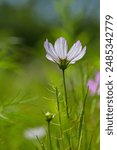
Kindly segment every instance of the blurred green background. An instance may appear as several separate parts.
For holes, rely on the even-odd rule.
[[[41,126],[46,126],[45,119],[43,113],[48,112],[46,111],[56,112],[56,105],[55,94],[53,91],[53,86],[57,86],[62,94],[62,76],[58,66],[53,63],[48,61],[45,56],[45,50],[43,44],[47,37],[53,44],[55,40],[61,36],[65,37],[69,44],[69,48],[79,39],[83,46],[87,45],[87,52],[83,59],[78,62],[74,65],[68,68],[66,72],[68,96],[70,105],[74,105],[75,103],[73,99],[77,98],[79,107],[79,113],[81,109],[80,106],[86,90],[88,78],[94,78],[96,72],[99,71],[100,54],[99,47],[100,38],[99,29],[100,31],[99,22],[99,0],[28,0],[0,0],[0,150],[31,150],[35,149],[35,141],[29,141],[23,136],[26,129]],[[89,94],[86,111],[87,133],[87,142],[90,136],[90,132],[92,133],[99,120],[99,97],[97,96],[91,97]],[[92,144],[93,150],[99,150],[99,129],[95,132],[94,142]],[[71,91],[75,91],[73,96]],[[87,149],[83,147],[83,150]]]

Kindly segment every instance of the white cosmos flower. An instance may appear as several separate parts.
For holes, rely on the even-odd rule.
[[[45,43],[44,41],[44,46],[46,50],[46,55],[47,59],[54,62],[58,64],[60,68],[64,70],[65,69],[66,69],[69,64],[73,64],[77,61],[83,57],[86,51],[86,45],[83,49],[81,43],[79,40],[75,43],[73,45],[69,51],[68,50],[68,45],[66,40],[62,37],[58,38],[55,42],[54,46],[46,39]]]
[[[30,128],[26,130],[25,129],[24,136],[25,138],[30,139],[36,139],[37,137],[40,138],[44,137],[46,135],[46,131],[44,127],[38,127],[34,128]]]

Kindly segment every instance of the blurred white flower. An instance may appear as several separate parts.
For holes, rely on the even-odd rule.
[[[24,133],[24,137],[28,139],[36,139],[36,137],[41,138],[45,136],[46,135],[46,131],[44,127],[38,127],[36,128],[31,128],[27,129]]]
[[[63,37],[61,37],[59,38],[55,41],[54,47],[51,43],[48,43],[50,42],[46,39],[45,43],[44,41],[44,46],[46,50],[46,55],[47,59],[54,62],[58,64],[60,68],[64,70],[65,69],[66,69],[69,64],[73,64],[77,61],[83,57],[86,51],[86,45],[82,50],[82,46],[80,41],[78,41],[75,43],[73,45],[69,51],[68,52],[68,47],[67,42]]]

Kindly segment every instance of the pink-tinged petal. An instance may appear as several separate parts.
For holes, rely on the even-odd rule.
[[[70,64],[74,64],[75,62],[79,60],[85,55],[86,51],[86,46],[75,56],[74,57],[71,61]]]
[[[97,94],[100,95],[100,87],[98,87]]]
[[[52,44],[48,42],[48,41],[47,39],[44,43],[44,46],[48,55],[52,57],[51,58],[57,61],[59,61],[59,58],[57,56]]]
[[[95,81],[91,80],[89,80],[87,85],[92,96],[93,95],[96,93],[97,89],[97,83]]]
[[[95,79],[98,84],[100,83],[100,72],[97,72],[96,75]]]
[[[54,48],[57,55],[60,59],[65,59],[67,55],[67,51],[68,47],[66,40],[62,37],[61,37],[55,41],[55,43]]]
[[[79,41],[77,41],[71,48],[68,53],[67,55],[67,59],[70,61],[81,51],[82,47],[81,42]]]

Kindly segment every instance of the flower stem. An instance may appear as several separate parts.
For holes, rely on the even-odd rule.
[[[62,139],[62,133],[61,120],[60,107],[58,95],[58,90],[56,86],[56,93],[57,105],[59,118],[60,127],[61,137]]]
[[[50,121],[48,121],[48,134],[49,142],[50,150],[52,150],[52,145],[51,138],[50,125]]]
[[[65,148],[63,140],[63,135],[64,137],[63,133],[61,121],[61,116],[60,105],[58,92],[58,88],[56,86],[56,92],[57,106],[59,118],[60,130],[60,136],[62,141],[62,145],[65,150]]]
[[[62,72],[63,74],[63,78],[64,90],[65,98],[66,108],[67,118],[69,118],[68,106],[68,102],[67,95],[66,87],[65,74],[65,70],[63,68]]]

